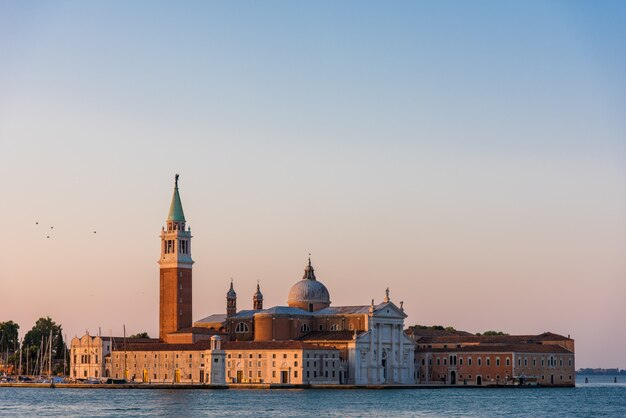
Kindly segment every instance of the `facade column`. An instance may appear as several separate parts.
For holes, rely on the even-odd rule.
[[[376,383],[382,383],[383,378],[382,361],[382,339],[383,329],[384,325],[379,323],[377,326],[377,365],[376,369],[378,378]]]
[[[409,383],[407,382],[403,382],[403,378],[406,367],[403,361],[403,329],[402,324],[397,324],[398,330],[397,336],[398,338],[398,363],[399,375],[398,380],[402,383]]]
[[[375,325],[371,317],[370,316],[369,323],[370,338],[369,349],[369,356],[370,356],[367,376],[368,378],[367,384],[373,384],[375,379],[374,374],[375,369],[376,371],[376,366],[374,354],[374,340],[376,332]]]
[[[396,325],[391,323],[390,329],[391,351],[391,361],[390,363],[391,367],[389,368],[390,372],[388,378],[388,382],[395,382],[396,376],[397,365],[396,354],[397,356],[396,349],[395,333]]]

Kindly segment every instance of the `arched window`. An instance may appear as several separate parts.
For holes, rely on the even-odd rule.
[[[310,332],[310,328],[309,324],[305,323],[304,325],[303,323],[300,329],[300,330],[302,333],[306,333]]]
[[[340,331],[341,329],[340,325],[336,324],[333,324],[332,326],[331,324],[330,331]]]
[[[249,332],[249,328],[247,324],[242,322],[241,322],[237,324],[235,331],[237,333],[245,333]]]

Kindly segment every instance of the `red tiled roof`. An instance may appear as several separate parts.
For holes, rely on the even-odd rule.
[[[222,349],[227,350],[250,350],[287,349],[303,349],[326,350],[334,350],[334,348],[315,345],[295,340],[287,340],[283,341],[234,341],[224,342],[222,345]]]
[[[171,333],[169,334],[186,334],[191,333],[196,334],[211,335],[215,335],[222,334],[218,331],[214,330],[210,328],[200,327],[190,327],[178,330]]]
[[[473,335],[465,336],[456,336],[452,335],[448,336],[425,336],[417,339],[417,344],[443,344],[447,343],[454,344],[472,343],[485,344],[501,344],[524,343],[538,343],[548,341],[557,341],[570,340],[570,338],[551,333],[544,333],[539,335],[509,335],[487,336],[477,336]]]
[[[489,353],[494,352],[501,353],[505,352],[516,353],[548,353],[569,354],[573,354],[572,352],[559,345],[546,344],[510,344],[506,345],[476,345],[459,347],[418,349],[417,352],[426,353],[430,352],[435,353],[464,353],[468,352],[477,353]]]
[[[195,343],[189,343],[173,344],[157,342],[159,343],[130,344],[126,344],[125,350],[122,346],[118,347],[116,351],[203,351],[211,348],[211,340],[202,340]]]
[[[245,350],[294,349],[334,350],[333,348],[320,346],[295,340],[287,340],[285,341],[238,341],[222,342],[221,347],[222,350]],[[195,343],[176,344],[162,343],[126,344],[126,349],[120,347],[115,351],[126,351],[130,352],[135,351],[202,351],[210,349],[211,345],[211,340],[202,340]]]
[[[465,331],[453,331],[430,328],[425,328],[409,327],[404,331],[407,335],[416,337],[417,338],[423,337],[442,336],[471,336],[475,335]]]

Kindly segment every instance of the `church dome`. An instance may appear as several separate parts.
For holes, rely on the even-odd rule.
[[[288,299],[288,305],[292,307],[299,307],[303,309],[315,310],[330,306],[330,297],[327,288],[320,282],[316,280],[313,267],[309,258],[309,263],[305,269],[303,279],[292,286],[289,292]]]

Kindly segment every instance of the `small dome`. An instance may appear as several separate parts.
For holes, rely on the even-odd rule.
[[[289,291],[288,300],[288,306],[295,306],[313,304],[321,304],[330,305],[330,297],[327,288],[320,282],[316,280],[315,274],[309,257],[309,262],[305,269],[303,279],[293,285]]]
[[[233,282],[232,278],[231,281],[229,292],[228,290],[227,294],[227,298],[229,298],[233,299],[237,297],[237,295],[234,289]]]
[[[258,300],[262,300],[263,298],[263,296],[260,290],[260,286],[258,282],[257,284],[257,288],[256,292],[253,296],[254,299]]]

